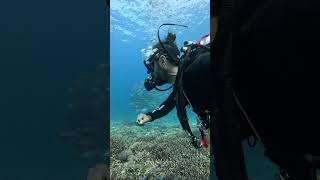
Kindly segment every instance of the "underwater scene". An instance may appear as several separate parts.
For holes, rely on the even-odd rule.
[[[106,143],[105,133],[106,109],[102,104],[106,104],[105,92],[101,95],[101,84],[108,85],[105,69],[108,45],[106,26],[109,18],[105,15],[106,7],[104,1],[66,1],[62,0],[52,1],[17,1],[1,1],[0,10],[1,14],[0,45],[0,80],[2,84],[0,90],[0,139],[1,143],[0,154],[0,180],[86,180],[89,169],[97,163],[98,155],[101,151],[105,151]],[[97,119],[102,115],[103,119]]]
[[[179,0],[172,1],[150,0],[129,1],[121,0],[111,0],[110,5],[110,128],[110,148],[111,162],[110,167],[111,179],[209,179],[211,172],[215,178],[215,172],[210,170],[210,147],[197,149],[193,147],[187,134],[182,128],[178,119],[176,109],[171,110],[168,115],[147,123],[142,126],[137,126],[137,116],[141,113],[145,114],[152,111],[168,98],[172,90],[163,91],[152,90],[148,92],[144,86],[144,80],[148,77],[147,70],[143,62],[146,58],[150,57],[150,49],[159,41],[157,35],[159,26],[165,23],[172,23],[187,26],[164,26],[159,29],[159,36],[161,40],[165,40],[168,33],[176,34],[176,44],[180,49],[185,41],[197,42],[204,36],[210,33],[210,0],[185,1]],[[249,148],[247,144],[243,145],[247,165],[248,175],[253,180],[267,180],[274,179],[277,167],[263,156],[263,147],[258,143],[256,148]],[[197,128],[197,118],[191,107],[187,111],[190,126],[195,135],[199,135]]]
[[[210,165],[209,148],[200,150],[196,149],[190,144],[188,136],[182,129],[174,108],[168,115],[141,126],[137,126],[136,120],[139,113],[145,113],[153,111],[156,108],[167,98],[172,91],[172,89],[162,92],[155,90],[147,91],[144,86],[144,81],[148,75],[143,60],[149,55],[151,47],[158,41],[157,36],[158,27],[164,23],[172,23],[184,25],[189,27],[169,26],[163,26],[159,31],[159,35],[161,39],[165,38],[168,32],[176,34],[176,43],[179,48],[182,47],[184,41],[197,41],[210,32],[210,0],[186,1],[179,0],[175,1],[145,0],[133,1],[111,0],[110,5],[110,108],[110,129],[111,163],[110,173],[112,179],[208,179],[210,172]],[[188,109],[188,116],[190,119],[191,130],[196,128],[196,117],[190,109]]]

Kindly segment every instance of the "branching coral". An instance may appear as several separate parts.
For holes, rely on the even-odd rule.
[[[196,149],[190,144],[190,140],[181,129],[172,127],[168,125],[157,128],[153,126],[143,127],[132,126],[130,127],[114,127],[111,135],[111,139],[116,139],[119,141],[113,141],[111,145],[117,147],[117,150],[112,150],[112,158],[111,171],[114,179],[174,179],[201,179],[209,179],[209,167],[210,165],[209,150],[205,149],[200,150]],[[127,162],[122,162],[117,159],[120,147],[124,148],[124,145],[112,145],[116,142],[121,143],[125,142],[125,148],[132,152]],[[131,133],[126,133],[126,129],[130,129]]]

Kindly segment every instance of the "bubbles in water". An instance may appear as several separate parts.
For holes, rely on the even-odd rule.
[[[210,17],[210,0],[196,0],[190,1],[178,0],[174,1],[152,0],[135,0],[131,1],[125,0],[111,0],[110,14],[111,22],[111,31],[120,33],[121,35],[128,36],[133,39],[145,39],[146,37],[156,39],[155,35],[159,26],[163,23],[171,23],[186,24],[190,27],[195,26],[204,22]],[[171,29],[176,31],[175,27],[171,27]]]

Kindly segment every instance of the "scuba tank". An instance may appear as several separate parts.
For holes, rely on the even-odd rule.
[[[192,41],[185,41],[182,48],[181,47],[180,51],[185,54],[189,46],[190,47],[191,45],[191,49],[190,53],[192,53],[197,47],[202,46],[209,48],[210,48],[210,34],[205,34],[207,35],[202,36],[199,41],[194,42]]]
[[[207,45],[210,43],[210,34],[205,34],[207,35],[202,36],[200,41],[195,42],[195,44],[198,44],[206,46]]]

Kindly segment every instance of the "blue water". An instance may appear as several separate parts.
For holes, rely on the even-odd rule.
[[[131,121],[135,119],[128,104],[130,92],[134,85],[142,81],[147,77],[146,70],[142,62],[143,60],[141,50],[152,44],[150,40],[154,40],[157,35],[157,28],[163,23],[175,23],[189,26],[188,28],[178,27],[163,27],[160,31],[161,38],[165,38],[166,32],[170,31],[177,34],[176,40],[178,47],[181,47],[184,41],[188,40],[197,41],[204,35],[209,33],[210,29],[210,14],[209,0],[188,2],[182,1],[149,1],[145,0],[141,1],[125,1],[111,0],[111,28],[110,37],[111,50],[110,48],[111,57],[110,61],[111,73],[110,93],[111,99],[110,103],[111,107],[111,119],[118,119]]]
[[[110,91],[111,99],[110,103],[111,107],[111,123],[118,122],[134,122],[136,118],[137,112],[132,110],[129,105],[130,101],[130,90],[137,84],[142,81],[147,77],[146,70],[142,62],[142,57],[141,49],[145,48],[150,45],[152,45],[151,41],[157,36],[157,28],[163,23],[175,23],[189,26],[188,28],[178,27],[163,28],[160,32],[161,38],[165,38],[165,34],[169,30],[177,34],[177,44],[180,48],[183,42],[187,40],[195,41],[210,31],[210,13],[209,0],[185,1],[180,0],[172,1],[150,0],[129,1],[121,0],[111,0],[111,38],[110,42],[111,46],[111,76]],[[249,177],[253,180],[267,180],[274,179],[274,174],[277,167],[263,156],[263,146],[259,144],[255,149],[251,149],[244,143],[244,149]],[[160,121],[167,123],[163,117]],[[155,126],[161,122],[153,122]],[[171,116],[176,114],[171,112]]]
[[[64,115],[67,110],[68,98],[67,90],[74,80],[78,79],[81,72],[90,72],[100,63],[107,59],[106,25],[109,21],[105,16],[105,1],[64,1],[60,0],[54,1],[17,1],[1,0],[0,5],[0,84],[0,124],[0,180],[85,180],[90,163],[77,155],[77,150],[61,140],[59,134],[64,121]],[[111,50],[111,120],[135,121],[136,112],[130,109],[129,102],[130,89],[146,77],[146,73],[142,61],[141,49],[146,48],[156,34],[156,29],[161,23],[168,22],[188,25],[190,28],[173,28],[169,30],[177,33],[177,42],[180,47],[184,40],[197,40],[203,35],[209,33],[209,1],[171,1],[167,3],[159,0],[147,1],[133,1],[111,0]],[[263,158],[261,153],[263,149],[258,147],[256,151],[248,150],[248,170],[253,175],[253,179],[270,179],[273,166]],[[169,28],[163,28],[161,35],[162,38]]]
[[[0,180],[86,180],[89,163],[85,160],[76,155],[76,150],[71,148],[71,145],[61,141],[59,133],[63,124],[67,101],[67,89],[73,80],[77,79],[80,72],[90,71],[99,63],[106,60],[106,37],[105,26],[107,22],[104,1],[91,1],[77,0],[65,1],[61,0],[53,1],[42,1],[38,0],[26,1],[13,1],[5,0],[0,2],[0,80],[1,84],[0,93],[0,118],[1,122],[0,129]]]

